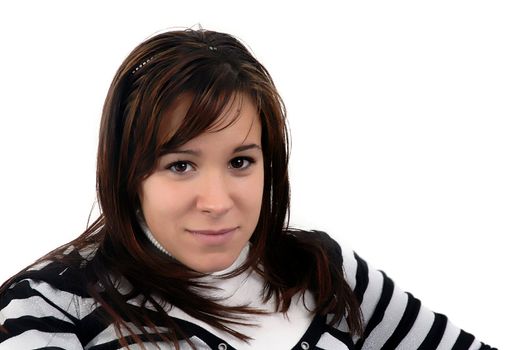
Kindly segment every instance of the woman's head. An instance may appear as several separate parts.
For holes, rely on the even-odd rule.
[[[137,259],[143,260],[143,236],[139,228],[136,212],[141,212],[156,239],[183,264],[201,272],[208,272],[227,267],[249,239],[253,242],[253,259],[263,257],[267,244],[276,242],[282,231],[288,210],[289,194],[287,171],[287,136],[285,126],[285,110],[268,72],[237,40],[226,34],[200,30],[187,30],[162,33],[140,44],[125,60],[116,74],[106,100],[101,124],[97,176],[98,191],[106,232],[114,247],[127,250]],[[234,229],[231,234],[212,237],[193,231],[225,230]],[[199,245],[194,242],[203,238],[205,242]],[[188,258],[196,251],[196,258]],[[230,235],[238,238],[228,241]],[[221,254],[226,246],[227,254]]]

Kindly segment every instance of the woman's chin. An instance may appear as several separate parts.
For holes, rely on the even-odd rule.
[[[214,255],[206,259],[202,259],[192,266],[188,266],[201,273],[210,274],[218,273],[223,272],[230,272],[228,270],[235,262],[239,255],[240,254],[222,254],[218,255]]]

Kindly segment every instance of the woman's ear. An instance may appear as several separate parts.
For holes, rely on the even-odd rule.
[[[145,218],[141,209],[141,205],[139,205],[135,212],[136,216],[136,217],[140,223],[145,223]]]
[[[135,198],[135,203],[136,201],[135,209],[136,207],[138,212],[139,211],[141,212],[142,205],[141,204],[143,200],[143,192],[142,183],[144,182],[141,182],[137,189],[137,195]]]

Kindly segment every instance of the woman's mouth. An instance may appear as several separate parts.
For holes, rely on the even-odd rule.
[[[220,235],[225,234],[236,229],[238,227],[230,227],[232,228],[227,228],[216,230],[187,230],[190,232],[195,234],[210,235]]]
[[[239,227],[224,228],[216,230],[212,229],[194,230],[186,230],[190,233],[194,235],[194,237],[204,244],[209,245],[219,245],[224,244],[228,242]]]

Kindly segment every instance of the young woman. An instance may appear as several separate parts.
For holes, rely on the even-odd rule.
[[[0,349],[330,349],[491,349],[472,336],[452,325],[445,316],[425,309],[415,297],[400,290],[384,273],[373,270],[357,255],[342,248],[324,232],[291,229],[286,226],[289,202],[288,148],[284,106],[267,71],[240,42],[229,35],[200,29],[162,33],[140,44],[121,65],[109,89],[101,121],[97,169],[97,191],[102,214],[80,237],[39,259],[36,263],[7,281],[0,289]]]

